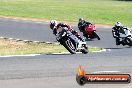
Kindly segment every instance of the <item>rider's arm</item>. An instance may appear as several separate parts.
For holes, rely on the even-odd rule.
[[[116,38],[117,37],[115,27],[113,27],[112,30],[113,37]]]
[[[63,23],[59,23],[57,26],[57,28],[62,27],[67,27],[68,29],[68,25]]]
[[[88,22],[85,22],[85,25],[93,24],[92,23]]]
[[[80,23],[78,23],[78,28],[80,31],[81,33],[82,31],[82,24]]]
[[[78,28],[79,28],[83,25],[81,23],[78,23]]]
[[[126,27],[123,27],[123,29],[130,30]]]
[[[80,34],[76,31],[74,30],[70,31],[73,33],[71,34],[78,35]]]
[[[90,24],[90,23],[85,21],[81,26],[84,26],[85,28],[85,26]]]
[[[53,33],[55,36],[57,33],[57,28],[54,28]]]
[[[57,29],[61,27],[62,27],[62,23],[59,23],[56,27]]]

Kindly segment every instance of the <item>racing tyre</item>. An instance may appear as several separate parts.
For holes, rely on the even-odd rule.
[[[100,38],[95,31],[94,33],[93,31],[93,35],[99,40],[100,40]]]
[[[128,38],[126,38],[127,45],[132,46],[132,40]]]
[[[63,44],[64,47],[72,54],[76,54],[76,49],[74,45],[70,40],[69,38],[68,40],[66,40]]]

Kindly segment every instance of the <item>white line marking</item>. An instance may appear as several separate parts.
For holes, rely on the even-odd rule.
[[[5,38],[1,36],[0,38],[2,39]]]
[[[121,71],[96,71],[98,72],[93,72],[96,73],[119,73]]]
[[[23,40],[24,42],[28,42],[30,40]]]
[[[103,49],[99,51],[92,51],[92,53],[102,52],[111,51],[111,49]],[[53,54],[71,54],[68,52],[62,52],[60,53],[50,53]],[[81,52],[75,52],[78,54],[83,53]]]
[[[13,40],[13,38],[9,38],[9,40]]]
[[[99,51],[91,51],[94,52],[106,52],[108,50],[105,49],[103,49]]]
[[[102,52],[111,51],[111,49],[103,49],[99,51],[91,51],[95,53],[98,52]]]
[[[33,56],[42,55],[40,54],[29,54],[27,55],[12,55],[0,56],[1,57],[15,57],[28,56]]]
[[[106,49],[109,51],[111,51],[111,49]]]
[[[32,42],[39,43],[39,41],[38,41],[34,41]]]
[[[62,52],[60,53],[50,53],[53,54],[72,54],[69,52]],[[81,52],[76,52],[76,54],[79,54],[83,52]]]
[[[15,39],[19,41],[20,40],[22,39]]]

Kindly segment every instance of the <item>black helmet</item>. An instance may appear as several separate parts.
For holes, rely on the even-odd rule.
[[[79,18],[79,22],[81,22],[85,20],[83,18]]]

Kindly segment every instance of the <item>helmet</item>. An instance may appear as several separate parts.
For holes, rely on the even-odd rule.
[[[117,27],[121,27],[122,26],[121,22],[116,22],[115,26]]]
[[[53,29],[55,25],[56,27],[57,25],[57,21],[55,20],[51,20],[50,23],[50,28]]]

